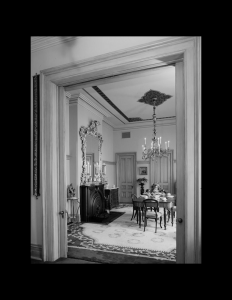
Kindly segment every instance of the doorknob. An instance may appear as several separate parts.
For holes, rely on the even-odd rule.
[[[183,222],[182,218],[178,218],[177,220],[180,224],[181,223]]]
[[[62,218],[64,218],[64,211],[61,211],[58,213],[62,215]]]

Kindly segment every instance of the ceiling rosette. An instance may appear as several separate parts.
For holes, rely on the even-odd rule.
[[[151,105],[153,106],[154,104],[154,99],[155,101],[155,106],[157,106],[161,104],[167,100],[168,99],[172,97],[171,95],[168,95],[164,93],[162,93],[158,91],[152,90],[151,89],[143,95],[138,101],[139,102]]]

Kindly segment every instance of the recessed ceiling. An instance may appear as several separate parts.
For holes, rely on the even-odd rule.
[[[115,77],[115,82],[108,83],[106,78],[106,83],[90,87],[85,87],[82,89],[76,89],[69,91],[71,95],[76,94],[80,92],[112,114],[108,119],[113,125],[121,125],[131,122],[127,119],[141,118],[143,120],[152,120],[153,109],[152,106],[138,101],[144,94],[150,90],[153,90],[172,96],[156,108],[156,112],[157,118],[175,117],[175,67],[171,65],[163,67],[151,70],[139,73],[135,76],[122,77],[125,79],[118,81]]]

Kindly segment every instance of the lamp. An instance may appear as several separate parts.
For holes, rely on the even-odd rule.
[[[151,158],[153,161],[156,156],[166,156],[169,149],[169,145],[170,143],[169,141],[165,142],[165,149],[162,149],[161,146],[161,137],[157,138],[156,135],[156,111],[155,113],[156,107],[156,102],[157,98],[154,98],[153,103],[153,122],[154,128],[153,130],[154,136],[152,139],[151,144],[151,148],[149,149],[146,148],[146,136],[145,139],[145,145],[142,145],[142,150],[143,148],[142,155],[142,159],[146,159],[144,160]]]

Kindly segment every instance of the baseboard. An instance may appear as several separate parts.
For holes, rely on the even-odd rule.
[[[40,245],[31,244],[31,258],[34,259],[38,260],[42,260],[42,246]]]

